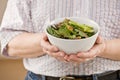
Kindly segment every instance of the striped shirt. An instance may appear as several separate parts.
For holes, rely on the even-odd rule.
[[[1,38],[1,42],[2,46],[1,50],[3,55],[7,55],[6,46],[10,40],[21,33],[26,32],[36,33],[40,33],[43,32],[44,27],[43,27],[46,22],[51,21],[57,18],[64,17],[84,17],[89,18],[97,22],[100,26],[101,30],[100,35],[106,39],[106,40],[116,38],[120,38],[120,0],[9,0],[8,3],[3,19],[1,26],[1,34],[0,32]],[[37,74],[40,74],[52,76],[64,76],[69,74],[80,75],[86,74],[86,75],[90,74],[99,73],[110,70],[115,70],[120,69],[120,61],[116,61],[108,59],[97,57],[93,60],[83,63],[82,62],[79,66],[75,66],[71,63],[67,63],[61,62],[52,57],[48,55],[45,55],[45,56],[34,58],[30,58],[24,59],[24,65],[26,69],[31,71]]]

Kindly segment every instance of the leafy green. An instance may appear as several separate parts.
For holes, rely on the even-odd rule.
[[[89,26],[85,24],[80,24],[76,22],[69,19],[65,19],[64,21],[57,24],[54,24],[54,26],[52,25],[47,28],[47,32],[52,35],[59,38],[68,39],[80,39],[89,37],[95,34],[93,27]]]

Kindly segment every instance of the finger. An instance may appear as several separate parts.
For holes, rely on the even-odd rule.
[[[65,62],[65,63],[68,62],[64,57],[66,56],[66,54],[62,52],[58,52],[50,54],[57,59],[57,60]]]
[[[69,62],[62,57],[56,57],[56,59],[63,62],[67,63]]]
[[[95,58],[86,58],[85,61],[90,61],[94,59]]]
[[[43,48],[43,52],[46,53],[47,53],[47,50]]]
[[[55,52],[51,54],[54,56],[59,57],[60,57],[64,58],[65,54],[64,52]]]
[[[67,62],[69,58],[69,56],[67,55],[65,55],[64,58]]]
[[[93,48],[95,49],[92,49],[87,52],[82,52],[77,54],[78,57],[81,58],[92,58],[96,57],[97,53],[97,48]]]
[[[51,56],[54,57],[64,57],[65,54],[60,52],[51,52],[46,50],[46,53]]]
[[[62,61],[66,61],[64,58],[66,54],[63,52],[51,52],[44,49],[43,48],[44,52],[45,52],[49,55],[57,59]]]
[[[48,38],[46,34],[41,34],[41,39],[48,40]]]
[[[76,55],[70,55],[68,61],[72,62],[81,63],[79,62],[84,62],[85,60],[85,59],[77,57]]]
[[[52,51],[58,51],[58,48],[50,44],[47,38],[48,37],[44,35],[41,39],[41,46],[47,50]]]
[[[47,54],[51,56],[52,56],[52,52],[49,51],[43,48],[43,51]]]

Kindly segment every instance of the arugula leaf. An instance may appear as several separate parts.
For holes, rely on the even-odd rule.
[[[55,24],[53,28],[52,24],[51,26],[47,28],[47,32],[52,35],[59,38],[68,39],[77,39],[86,38],[91,36],[95,34],[94,29],[92,27],[85,24],[80,24],[76,22],[69,19],[65,19],[64,21],[59,23],[60,24]]]

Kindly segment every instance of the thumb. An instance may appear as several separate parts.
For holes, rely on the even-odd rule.
[[[47,39],[48,41],[48,38],[46,34],[44,33],[42,33],[41,36],[42,39],[46,41]]]
[[[104,42],[103,38],[100,36],[98,36],[96,42],[96,43],[100,44]]]

